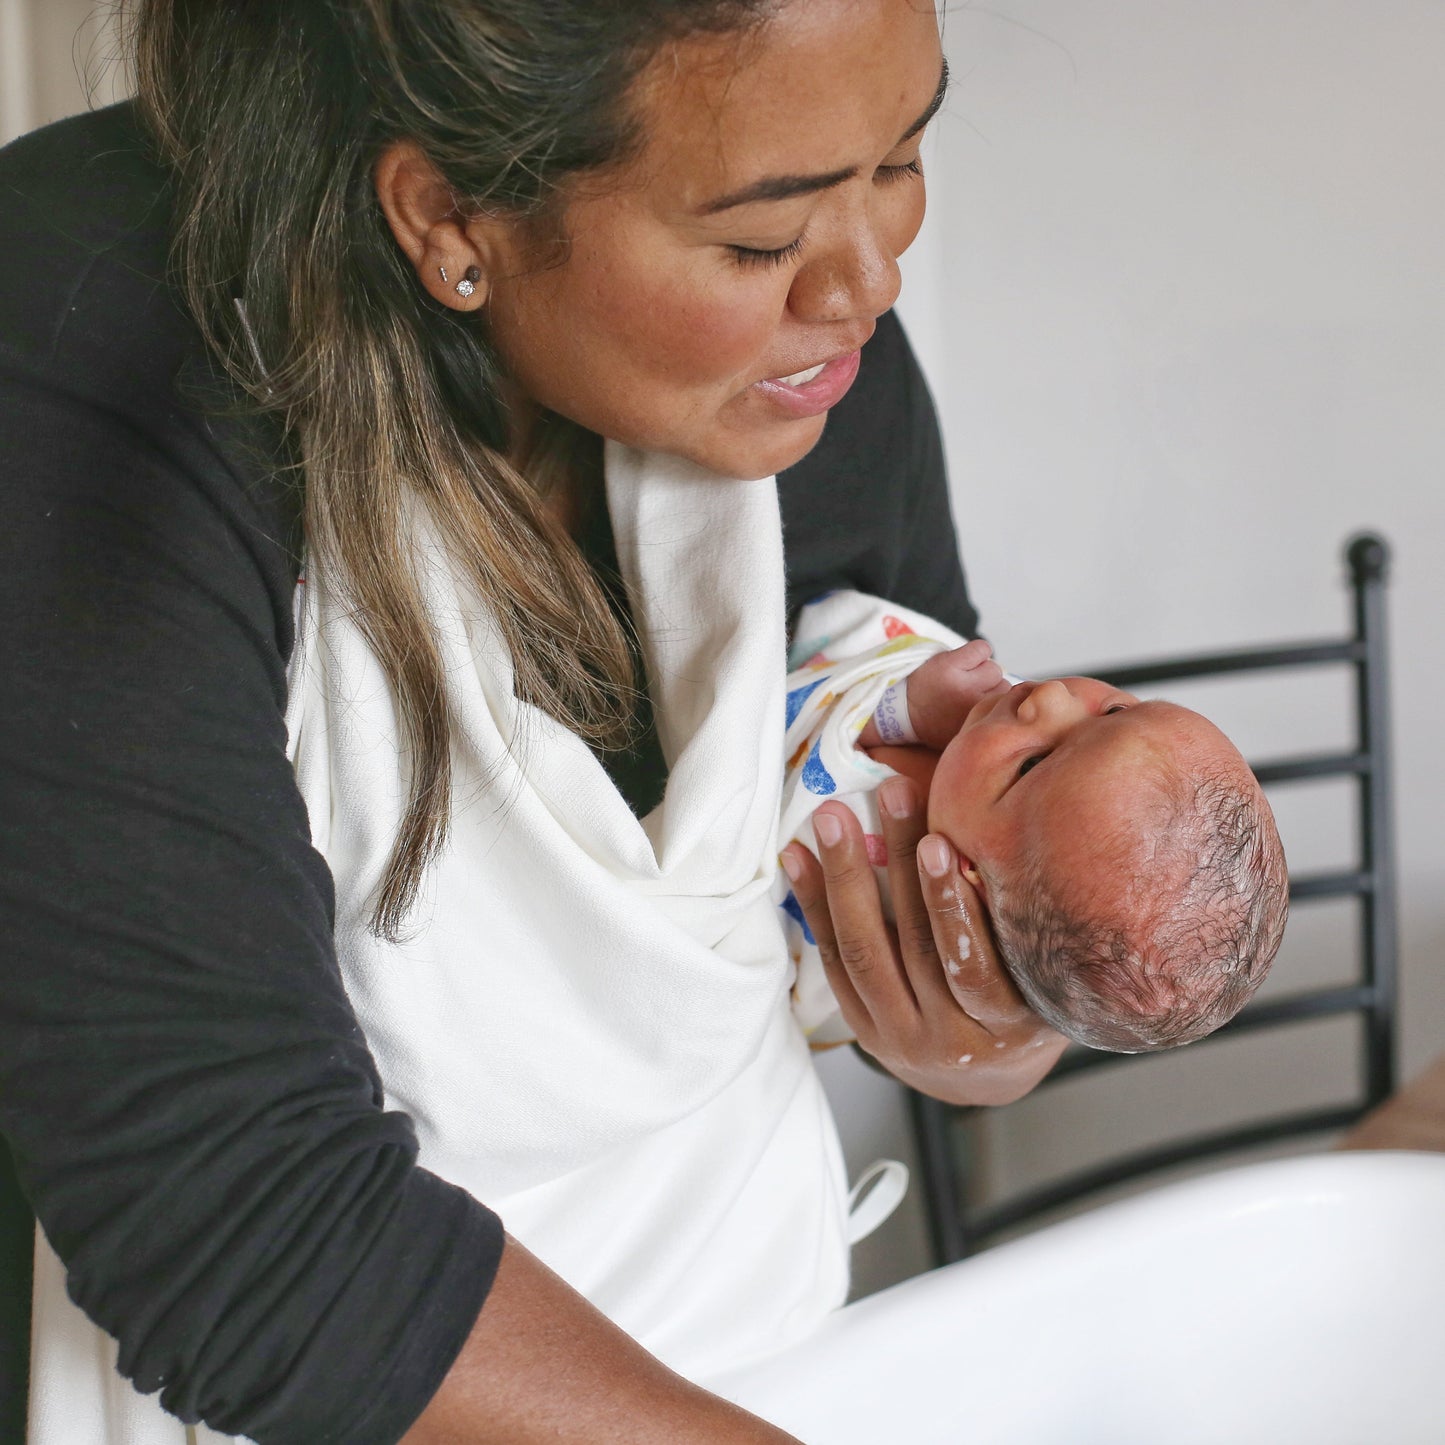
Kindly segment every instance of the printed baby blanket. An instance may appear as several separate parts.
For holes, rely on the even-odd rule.
[[[811,819],[819,804],[833,798],[848,805],[862,822],[870,859],[886,892],[886,850],[879,822],[875,789],[894,772],[862,751],[856,743],[886,689],[935,654],[961,646],[965,640],[933,619],[861,592],[844,590],[825,595],[802,609],[790,652],[785,707],[785,773],[778,847],[796,839],[816,852]],[[812,1048],[824,1048],[852,1041],[853,1034],[840,1015],[802,910],[783,877],[774,892],[784,917],[790,955],[795,964],[794,1009]]]

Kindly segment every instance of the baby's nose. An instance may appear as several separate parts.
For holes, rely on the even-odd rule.
[[[1045,721],[1071,714],[1078,709],[1078,704],[1063,681],[1057,678],[1036,684],[1028,696],[1019,706],[1017,715],[1023,722],[1030,723]]]

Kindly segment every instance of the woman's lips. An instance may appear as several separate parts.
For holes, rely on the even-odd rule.
[[[793,418],[812,417],[829,410],[841,400],[856,379],[862,350],[856,350],[816,367],[803,370],[792,377],[763,380],[754,384],[754,389],[778,409]]]

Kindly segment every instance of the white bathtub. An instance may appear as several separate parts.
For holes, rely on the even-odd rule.
[[[1109,1206],[890,1289],[843,1310],[803,1346],[707,1383],[814,1445],[1212,1445],[1445,1445],[1445,1156],[1398,1153],[1333,1153],[1249,1166],[1174,1185]]]

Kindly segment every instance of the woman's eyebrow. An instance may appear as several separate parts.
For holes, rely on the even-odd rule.
[[[708,216],[742,205],[763,201],[773,201],[829,189],[854,177],[857,173],[856,166],[815,175],[800,175],[765,177],[738,190],[704,203],[698,209],[697,214]],[[942,64],[938,85],[931,101],[919,118],[906,130],[896,143],[901,145],[922,131],[944,103],[949,80],[949,71],[946,59]]]
[[[948,63],[945,58],[942,63],[937,87],[934,96],[924,111],[914,123],[900,138],[898,144],[902,144],[920,132],[933,118],[941,108],[946,97],[950,76]]]
[[[760,201],[771,201],[829,189],[853,177],[857,172],[856,166],[818,175],[803,175],[766,177],[736,191],[707,202],[697,209],[700,215],[712,215],[738,206]]]

